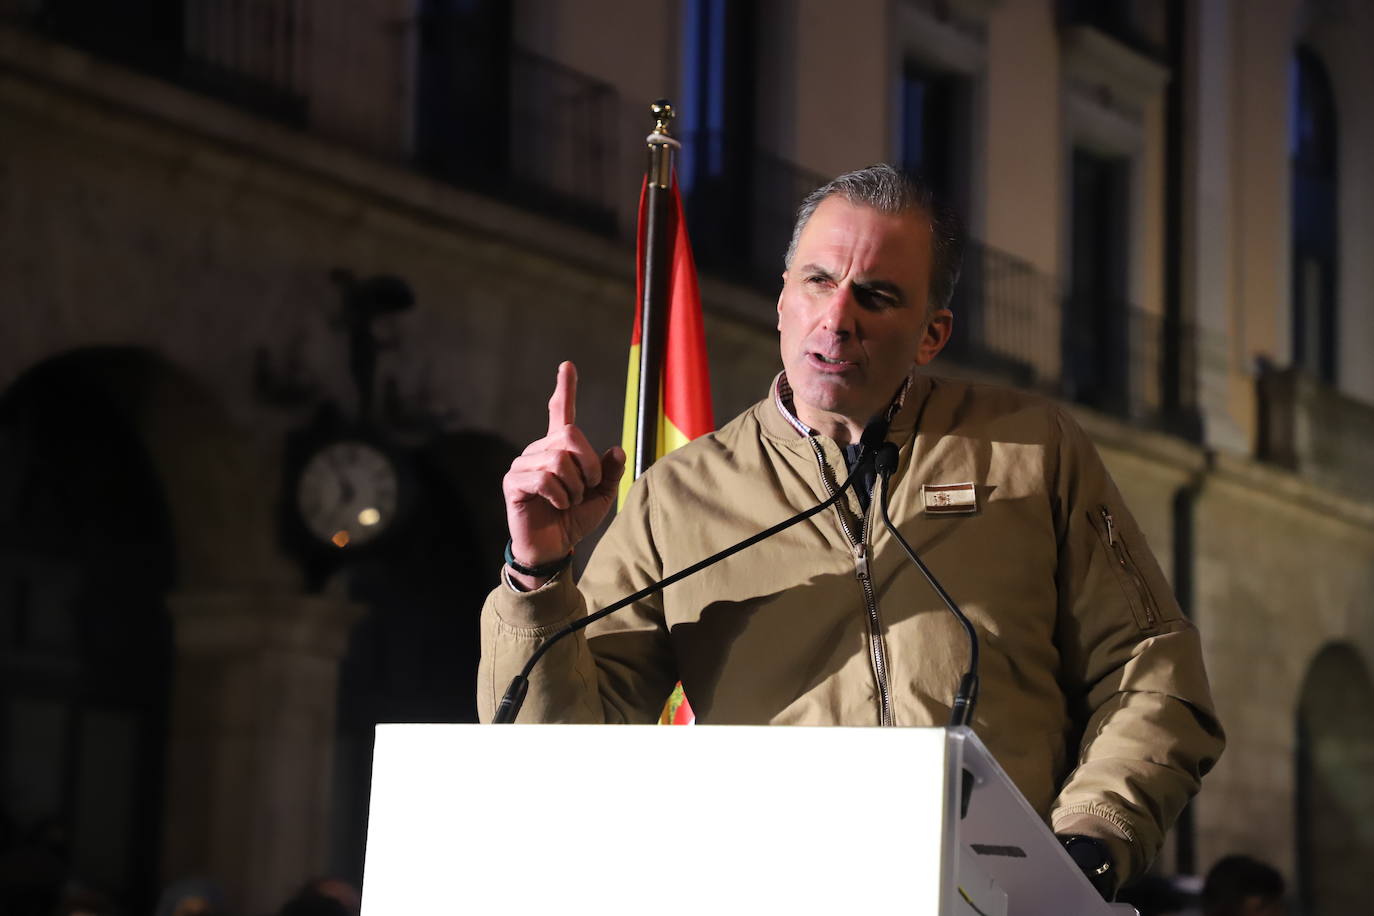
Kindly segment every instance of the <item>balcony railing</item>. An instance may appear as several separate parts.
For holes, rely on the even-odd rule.
[[[48,37],[287,123],[303,124],[306,112],[305,91],[308,5],[300,0],[188,0],[180,5],[143,2],[94,3],[89,0],[35,0],[29,3],[7,2],[0,5],[4,19],[28,26]]]
[[[613,180],[620,167],[620,99],[608,84],[505,42],[483,41],[461,17],[431,14],[408,20],[379,20],[376,7],[359,5],[369,16],[324,15],[322,5],[301,0],[187,0],[172,2],[97,3],[85,0],[0,0],[0,18],[121,64],[374,155],[400,159],[443,180],[553,214],[602,233],[615,234],[619,197]]]
[[[970,369],[995,376],[1017,386],[1058,394],[1061,364],[1058,283],[1023,260],[975,241],[966,243],[960,278],[951,305],[954,315],[954,333],[949,345],[948,356]]]
[[[192,0],[183,4],[183,45],[179,78],[187,86],[297,126],[305,123],[308,64],[309,5],[301,0]]]
[[[1059,0],[1059,21],[1064,26],[1087,26],[1097,30],[1145,56],[1160,60],[1164,58],[1166,42],[1165,4],[1160,0]]]
[[[1195,326],[1120,301],[1061,294],[1058,280],[1018,258],[973,241],[966,248],[962,275],[954,297],[955,330],[947,355],[965,367],[1021,387],[1091,407],[1134,423],[1194,438],[1198,435],[1197,405],[1199,361],[1223,358],[1215,343],[1204,345],[1204,337]]]
[[[1300,368],[1264,365],[1259,375],[1259,458],[1298,472],[1326,484],[1337,491],[1374,503],[1374,477],[1369,474],[1369,456],[1374,453],[1374,406],[1346,396]]]
[[[776,291],[783,268],[783,259],[799,204],[808,193],[825,183],[827,177],[801,168],[764,150],[752,149],[743,154],[727,148],[720,135],[706,131],[684,135],[683,142],[698,162],[708,156],[718,168],[697,169],[697,174],[690,177],[684,204],[692,234],[693,247],[699,263],[715,274],[767,293]]]
[[[310,22],[308,10],[320,8],[299,0],[185,0],[171,23],[152,15],[168,4],[102,4],[79,0],[0,1],[0,14],[64,41],[375,154],[395,156],[443,180],[627,239],[633,232],[633,205],[647,116],[643,106],[626,106],[610,85],[528,51],[476,38],[461,19],[429,16],[385,27],[359,20]],[[1136,423],[1196,435],[1197,363],[1208,355],[1193,327],[1121,303],[1063,296],[1058,279],[1007,253],[974,242],[968,246],[953,305],[956,329],[946,359],[970,371],[1093,407]],[[711,156],[711,168],[695,168],[685,203],[698,263],[706,271],[771,295],[776,292],[797,205],[826,178],[764,151],[728,147],[721,136],[698,134],[682,138],[697,157]],[[415,73],[414,86],[397,85],[358,103],[379,80],[354,59],[359,46],[389,73]],[[415,116],[407,132],[399,129],[396,110],[409,107]],[[370,119],[372,134],[349,124]]]
[[[415,165],[435,177],[579,223],[603,234],[617,233],[615,176],[619,165],[618,133],[621,99],[611,86],[551,60],[515,47],[497,50],[498,67],[504,71],[477,82],[450,79],[442,83],[449,89],[424,97],[417,109]]]
[[[966,245],[961,276],[954,295],[955,332],[943,359],[983,376],[1089,406],[1134,423],[1194,438],[1198,437],[1197,406],[1198,359],[1221,359],[1218,346],[1202,346],[1195,326],[1124,303],[1063,295],[1059,280],[1021,259],[973,240]],[[701,269],[775,295],[797,207],[805,196],[827,179],[760,151],[747,160],[747,176],[694,182],[686,202],[694,247]],[[683,142],[707,144],[718,141],[709,137],[689,137]]]

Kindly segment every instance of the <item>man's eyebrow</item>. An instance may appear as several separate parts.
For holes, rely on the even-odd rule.
[[[853,285],[865,291],[890,295],[899,303],[905,303],[905,297],[901,287],[894,283],[884,280],[875,279],[854,281]]]
[[[905,304],[906,298],[900,286],[889,281],[879,279],[855,280],[852,285],[859,290],[868,293],[875,293],[891,296],[898,304]],[[809,263],[800,267],[800,273],[807,276],[819,276],[832,281],[837,278],[830,270],[818,264]]]

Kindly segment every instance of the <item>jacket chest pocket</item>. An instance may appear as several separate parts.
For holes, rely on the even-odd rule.
[[[1102,505],[1088,513],[1092,526],[1096,530],[1137,624],[1143,630],[1153,630],[1160,621],[1160,613],[1156,602],[1143,576],[1133,559],[1129,548],[1108,505]]]

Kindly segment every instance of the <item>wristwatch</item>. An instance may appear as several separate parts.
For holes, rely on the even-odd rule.
[[[1067,835],[1060,838],[1066,850],[1075,863],[1083,872],[1095,889],[1109,902],[1113,897],[1115,881],[1114,867],[1110,852],[1103,842],[1095,838],[1082,835]]]

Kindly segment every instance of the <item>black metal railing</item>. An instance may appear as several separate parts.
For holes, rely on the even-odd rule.
[[[955,331],[943,358],[961,368],[1008,384],[1089,406],[1133,423],[1197,439],[1197,382],[1200,359],[1218,359],[1218,347],[1201,348],[1195,326],[1127,303],[1064,294],[1059,280],[1022,259],[972,239],[965,246],[961,276],[953,297]],[[798,204],[827,178],[755,149],[737,174],[692,179],[685,201],[694,249],[700,269],[775,295]],[[720,139],[710,135],[688,135],[683,142],[697,144],[697,156],[705,156]]]
[[[1196,438],[1198,360],[1221,358],[1216,347],[1200,347],[1201,336],[1194,326],[1121,301],[1062,294],[1058,280],[1023,260],[973,240],[966,247],[962,274],[953,299],[955,329],[946,357],[965,368],[1010,384],[1089,406],[1133,423]]]
[[[1059,0],[1059,22],[1066,26],[1087,26],[1096,29],[1135,51],[1158,60],[1164,60],[1166,42],[1163,4],[1146,3],[1139,0]]]
[[[117,3],[102,3],[89,0],[38,0],[33,4],[9,10],[7,17],[53,39],[283,122],[300,125],[306,120],[305,63],[306,5],[294,0],[187,0],[181,4],[140,0]]]
[[[297,0],[190,0],[183,4],[183,52],[179,78],[185,86],[287,123],[304,125],[307,117],[308,5]]]
[[[797,208],[808,193],[825,183],[826,177],[806,170],[767,151],[751,147],[743,154],[732,154],[719,134],[704,131],[685,134],[681,142],[691,150],[692,176],[681,176],[687,189],[684,200],[694,251],[702,268],[724,278],[768,293],[776,292]]]
[[[373,154],[407,156],[410,164],[440,179],[555,215],[607,235],[617,232],[620,98],[610,85],[534,53],[477,34],[462,17],[427,14],[405,23],[388,25],[347,18],[310,20],[322,7],[297,0],[137,0],[115,4],[80,0],[37,0],[31,5],[3,9],[6,20],[121,64]],[[386,75],[360,68],[360,57],[395,69]],[[413,106],[412,144],[405,141],[406,106]],[[403,92],[410,64],[414,59],[415,87]],[[389,78],[397,86],[377,92]]]
[[[547,213],[608,235],[631,238],[634,228],[632,200],[644,148],[636,141],[649,126],[644,106],[626,106],[611,85],[504,41],[481,40],[462,18],[433,16],[414,21],[418,81],[406,102],[415,106],[410,164],[440,179]],[[1209,352],[1192,326],[1120,302],[1063,294],[1058,279],[1009,254],[974,241],[966,247],[962,276],[954,296],[955,332],[945,359],[974,372],[1102,410],[1132,422],[1196,436],[1197,367]],[[42,0],[28,22],[47,34],[262,113],[294,122],[340,142],[363,146],[338,121],[308,122],[311,75],[335,69],[339,78],[359,79],[343,46],[324,45],[299,0],[185,0],[171,25],[152,14],[177,4],[141,0],[119,5],[67,0]],[[776,293],[797,206],[827,178],[758,148],[731,146],[727,137],[703,132],[684,136],[694,174],[682,177],[692,242],[701,270],[771,295]],[[394,52],[410,40],[399,32],[381,41]],[[1075,7],[1076,15],[1089,15],[1090,4]]]
[[[1198,418],[1198,378],[1204,360],[1213,365],[1225,356],[1217,345],[1204,345],[1205,338],[1194,325],[1116,301],[1087,301],[1070,296],[1064,310],[1064,350],[1060,397],[1090,406],[1139,425],[1160,429],[1193,439],[1201,433]]]
[[[436,77],[430,88],[422,85],[416,113],[414,165],[437,178],[560,217],[606,235],[617,233],[615,180],[619,164],[618,141],[619,95],[608,84],[536,54],[515,47],[497,50],[499,73],[485,75],[480,82],[461,79],[464,62],[461,39],[447,45],[449,53],[425,64]],[[458,73],[442,73],[447,66],[457,69]]]
[[[1202,347],[1196,326],[1122,302],[1063,294],[1059,280],[1026,261],[972,239],[966,244],[961,275],[951,306],[955,316],[955,331],[943,358],[959,367],[1001,382],[1089,406],[1137,425],[1160,429],[1192,439],[1198,437],[1197,404],[1200,360],[1225,358],[1217,345]],[[726,183],[693,182],[686,201],[693,244],[701,269],[775,295],[797,207],[806,194],[826,181],[824,177],[755,150],[742,194],[725,195]]]
[[[610,85],[555,62],[516,48],[510,53],[510,123],[509,191],[518,199],[578,218],[589,227],[610,235],[616,231],[615,185],[618,156],[616,127],[620,104],[619,95]]]
[[[992,375],[1017,386],[1056,392],[1060,365],[1057,316],[1059,309],[1057,283],[1025,261],[971,239],[965,246],[961,273],[951,304],[954,315],[954,332],[949,345],[948,356],[968,368]]]
[[[704,270],[767,293],[775,293],[783,270],[783,260],[802,199],[826,182],[826,176],[806,170],[767,151],[752,148],[746,155],[725,161],[725,169],[710,175],[708,169],[700,169],[691,177],[685,204],[693,248]],[[683,136],[683,143],[698,148],[698,162],[722,142],[719,136],[704,132]]]
[[[1221,342],[1203,333],[1193,324],[1121,301],[1061,294],[1058,280],[1018,258],[973,241],[967,246],[962,277],[953,302],[956,330],[947,353],[961,365],[1019,387],[1034,389],[1065,400],[1089,406],[1137,425],[1160,429],[1191,439],[1198,438],[1198,378],[1204,368],[1218,365],[1226,358]]]

